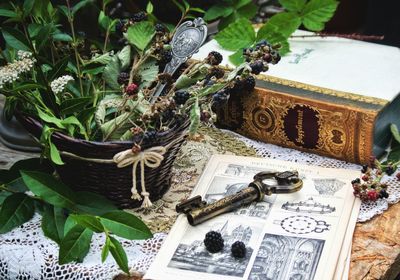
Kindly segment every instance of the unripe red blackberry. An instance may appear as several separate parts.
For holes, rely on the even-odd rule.
[[[133,96],[137,94],[139,90],[139,87],[135,84],[133,83],[129,85],[125,88],[125,93],[130,96]]]

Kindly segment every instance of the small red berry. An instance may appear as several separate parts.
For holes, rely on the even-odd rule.
[[[363,175],[362,178],[363,181],[368,181],[369,180],[369,176],[367,175]]]
[[[396,174],[397,181],[398,179],[400,182],[400,172]]]
[[[126,94],[130,96],[132,96],[136,94],[137,92],[138,94],[139,88],[135,83],[132,83],[128,85],[125,89]]]
[[[367,196],[368,194],[368,199],[372,201],[373,201],[377,200],[379,196],[378,192],[377,192],[374,190],[370,190],[369,192],[368,190]]]

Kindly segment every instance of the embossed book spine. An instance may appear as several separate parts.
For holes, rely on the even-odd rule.
[[[356,163],[367,163],[372,155],[378,156],[383,153],[390,139],[390,123],[398,123],[400,118],[396,117],[395,108],[400,108],[400,99],[398,95],[393,102],[377,98],[336,91],[275,78],[273,81],[266,79],[257,81],[257,86],[254,93],[231,96],[230,100],[226,106],[219,109],[218,116],[218,126],[236,131],[244,136],[265,142],[314,153]]]

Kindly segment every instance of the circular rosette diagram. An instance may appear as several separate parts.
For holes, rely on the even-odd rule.
[[[280,221],[281,228],[286,231],[293,234],[306,234],[314,232],[317,233],[321,233],[330,229],[330,224],[326,223],[326,221],[320,220],[316,220],[315,218],[308,216],[297,215],[288,217]]]

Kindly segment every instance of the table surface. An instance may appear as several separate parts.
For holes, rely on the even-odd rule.
[[[387,211],[371,220],[364,223],[358,223],[354,232],[351,258],[351,262],[349,279],[395,279],[400,272],[400,203],[389,207]],[[31,157],[32,154],[9,149],[0,143],[0,169],[9,168],[15,162],[19,160]]]

